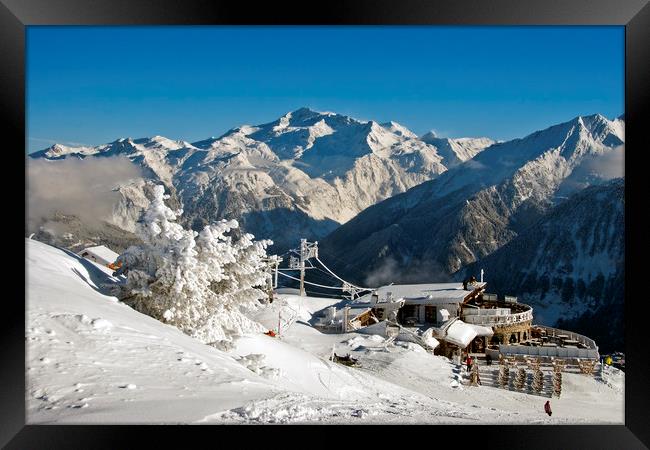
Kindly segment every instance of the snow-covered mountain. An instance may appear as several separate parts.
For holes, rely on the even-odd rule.
[[[385,281],[380,275],[386,271],[391,281],[405,280],[420,281],[445,278],[467,265],[497,250],[535,222],[559,200],[557,195],[559,188],[565,196],[585,187],[588,180],[602,182],[607,177],[579,177],[581,183],[567,183],[574,171],[588,161],[595,168],[597,162],[621,151],[624,140],[624,123],[622,119],[609,120],[597,114],[571,120],[534,133],[524,138],[492,145],[473,158],[450,169],[439,177],[370,207],[326,237],[322,243],[323,257],[334,256],[329,262],[342,272],[362,283],[365,277],[377,283]]]
[[[62,159],[69,157],[99,157],[124,155],[142,166],[150,179],[162,181],[183,206],[185,221],[197,228],[207,222],[222,218],[237,218],[244,228],[257,236],[272,238],[280,248],[292,245],[301,237],[320,238],[371,205],[438,176],[447,169],[436,145],[423,141],[408,129],[394,122],[380,124],[374,121],[362,121],[344,115],[301,108],[266,124],[234,128],[218,138],[211,138],[191,144],[183,141],[174,141],[160,136],[140,139],[120,139],[102,146],[74,148],[57,145],[31,155],[35,158]],[[134,202],[123,188],[123,201],[113,222],[127,228],[137,214],[124,206]],[[459,154],[462,159],[490,144],[490,139],[465,139],[451,141],[455,146],[472,149]]]
[[[539,222],[524,231],[498,250],[461,270],[458,279],[484,271],[491,293],[518,295],[520,300],[534,307],[536,321],[554,326],[561,319],[563,327],[588,335],[615,350],[623,349],[623,336],[619,330],[623,330],[624,289],[624,182],[621,177],[601,185],[591,186],[576,193],[543,216]]]
[[[421,140],[431,145],[433,145],[438,149],[438,153],[443,159],[443,163],[448,169],[468,160],[471,159],[484,149],[496,142],[488,138],[460,138],[456,139],[439,137],[433,132],[429,132],[422,136]]]
[[[168,185],[172,183],[172,176],[187,155],[197,150],[193,145],[183,141],[174,141],[161,136],[156,136],[149,138],[134,139],[130,138],[121,138],[110,143],[92,147],[71,147],[55,144],[48,148],[28,155],[33,158],[45,158],[51,160],[58,160],[73,157],[83,158],[88,157],[103,157],[126,156],[134,162],[139,164],[146,170],[145,175],[149,178],[157,179]]]

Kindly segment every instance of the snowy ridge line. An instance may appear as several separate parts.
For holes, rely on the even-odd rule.
[[[519,227],[528,228],[527,220],[535,220],[555,206],[554,195],[559,192],[564,195],[579,191],[583,186],[603,183],[612,176],[623,176],[612,162],[623,157],[623,150],[615,151],[624,143],[623,124],[597,115],[584,119],[580,117],[536,132],[523,138],[492,145],[471,159],[446,171],[437,177],[365,209],[351,220],[343,224],[319,242],[332,253],[350,261],[349,265],[336,266],[344,276],[349,276],[351,268],[361,268],[366,278],[371,274],[370,267],[382,267],[379,260],[387,255],[402,263],[402,273],[417,272],[412,278],[422,278],[417,269],[430,263],[446,275],[452,275],[472,263],[481,255],[490,255],[519,233]],[[418,231],[428,225],[440,230],[433,242]],[[367,248],[384,248],[382,254],[367,252]],[[511,274],[504,268],[505,280]],[[582,168],[578,177],[577,168]]]
[[[145,169],[147,181],[163,182],[182,205],[189,222],[199,217],[209,222],[229,216],[246,223],[247,231],[255,235],[266,234],[287,226],[283,219],[279,223],[270,212],[286,208],[296,219],[306,214],[308,220],[289,220],[287,235],[302,235],[325,236],[339,224],[347,221],[369,206],[435,177],[447,170],[438,146],[426,142],[404,127],[393,122],[381,124],[335,113],[319,112],[306,108],[300,108],[270,122],[254,126],[244,125],[231,129],[219,137],[212,137],[191,143],[162,137],[124,138],[94,147],[70,147],[57,144],[29,155],[33,159],[61,160],[69,158],[125,157]],[[132,185],[120,186],[120,209],[113,216],[114,225],[133,228],[139,212],[148,203],[142,186]],[[479,151],[493,143],[488,138],[478,138],[464,144],[465,138],[452,150],[460,152],[451,159],[463,160],[470,157],[464,147],[470,147]],[[255,211],[255,217],[243,221],[242,212]],[[289,239],[281,239],[275,243],[281,248],[289,247]],[[250,193],[256,198],[251,202]]]

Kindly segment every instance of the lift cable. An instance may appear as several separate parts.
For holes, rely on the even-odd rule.
[[[357,289],[370,291],[376,289],[374,288],[360,287],[346,281],[339,277],[333,272],[317,257],[315,259],[334,277],[340,281],[353,287]]]
[[[361,270],[353,268],[358,266],[350,263],[344,260],[339,257],[328,251],[323,249],[319,249],[320,253],[325,255],[343,264],[346,270],[353,272],[358,275],[362,278],[366,276]]]
[[[343,287],[326,286],[324,285],[313,283],[312,282],[304,281],[305,284],[307,284],[323,288],[330,289],[343,290]],[[296,281],[300,281],[300,279],[298,278],[293,277],[281,272],[278,273],[283,276],[291,279]]]

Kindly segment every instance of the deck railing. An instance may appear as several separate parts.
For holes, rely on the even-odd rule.
[[[505,345],[501,344],[499,348],[500,353],[504,355],[519,355],[543,357],[576,358],[599,359],[599,353],[597,349],[585,349],[577,348],[557,347],[535,346],[513,345]]]
[[[495,326],[515,324],[528,321],[532,321],[533,317],[533,311],[531,307],[529,310],[518,313],[501,315],[493,314],[482,314],[480,310],[476,310],[479,314],[463,312],[463,321],[469,324]],[[491,310],[483,310],[487,312]]]
[[[598,347],[595,341],[585,336],[570,331],[539,325],[534,325],[534,327],[546,331],[546,336],[553,338],[561,342],[570,340],[581,344],[587,348],[578,348],[574,346],[565,346],[559,345],[551,346],[545,345],[537,346],[515,345],[499,345],[499,351],[505,355],[517,355],[540,356],[557,357],[562,358],[599,359],[599,352]]]
[[[550,337],[554,337],[559,339],[560,336],[567,336],[571,340],[576,341],[584,345],[589,349],[593,349],[598,350],[598,347],[595,341],[583,335],[569,331],[545,326],[541,325],[535,325],[535,328],[539,328],[546,331],[546,336]]]

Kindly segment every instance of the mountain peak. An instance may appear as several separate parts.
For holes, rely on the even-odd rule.
[[[301,115],[309,115],[318,114],[320,113],[308,107],[300,107],[294,111],[289,114],[300,116]]]
[[[156,135],[149,138],[136,139],[133,143],[143,145],[146,147],[156,148],[160,149],[171,150],[177,150],[187,146],[191,146],[191,144],[181,140],[174,140],[160,135]]]
[[[614,143],[621,144],[624,142],[624,126],[623,122],[616,119],[611,120],[599,113],[586,116],[579,116],[569,123],[576,124],[581,127],[594,139],[602,142],[607,145],[613,145]]]
[[[394,121],[389,121],[381,124],[382,127],[390,131],[395,134],[405,137],[413,138],[417,138],[417,135],[410,130],[404,126]]]
[[[58,143],[56,143],[51,146],[48,150],[50,150],[54,153],[63,153],[68,150],[68,147],[62,145]]]
[[[592,124],[603,123],[608,123],[612,121],[600,113],[596,113],[588,115],[580,115],[569,121],[572,123],[584,124],[582,125],[588,126]]]
[[[302,121],[316,117],[324,115],[330,115],[333,113],[323,113],[313,110],[308,107],[301,107],[294,111],[289,112],[283,116],[280,120],[284,119],[290,121]]]
[[[29,156],[33,158],[38,158],[42,157],[58,159],[59,158],[63,158],[69,155],[86,155],[90,154],[94,152],[94,148],[85,146],[77,146],[73,147],[64,145],[59,143],[55,143],[52,145],[42,150],[31,153]]]

